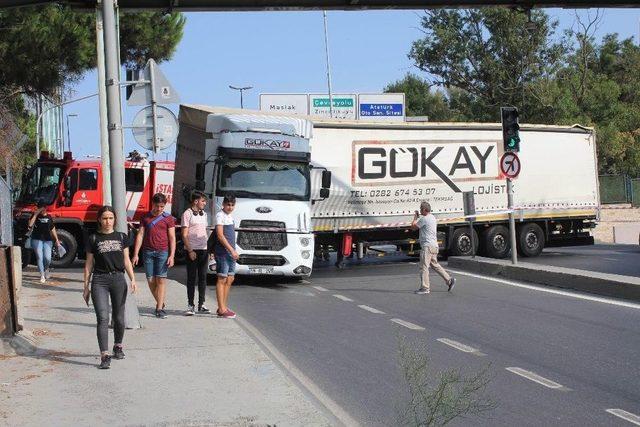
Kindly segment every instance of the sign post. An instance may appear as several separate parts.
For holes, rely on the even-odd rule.
[[[515,215],[513,211],[514,204],[513,201],[513,185],[512,181],[519,175],[521,168],[521,164],[519,158],[515,152],[505,152],[500,160],[500,170],[507,180],[507,193],[508,199],[507,206],[510,211],[509,216],[509,224],[511,248],[511,254],[512,264],[517,264],[517,245],[516,238]]]
[[[464,191],[463,194],[463,203],[464,215],[467,219],[469,223],[471,244],[472,257],[475,258],[475,241],[473,225],[475,218],[474,216],[476,212],[475,208],[474,191]]]

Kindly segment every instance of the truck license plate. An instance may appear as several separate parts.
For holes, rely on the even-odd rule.
[[[249,270],[250,274],[272,274],[275,268],[271,267],[249,267]]]

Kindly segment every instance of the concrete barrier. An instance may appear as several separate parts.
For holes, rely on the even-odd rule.
[[[479,274],[538,284],[560,288],[576,290],[604,296],[640,301],[640,278],[575,269],[521,262],[516,265],[512,265],[510,260],[502,260],[480,257],[473,258],[469,257],[449,257],[448,266],[453,269],[458,269]]]

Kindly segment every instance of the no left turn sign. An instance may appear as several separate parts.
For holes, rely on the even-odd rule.
[[[505,175],[507,178],[514,179],[519,175],[521,168],[521,164],[519,159],[516,153],[512,152],[507,152],[503,154],[500,160],[500,169],[503,175]]]

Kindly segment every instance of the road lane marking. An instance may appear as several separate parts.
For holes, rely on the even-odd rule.
[[[410,329],[415,330],[423,330],[426,329],[418,325],[400,319],[394,318],[391,321]]]
[[[621,409],[607,409],[606,412],[623,419],[633,424],[640,426],[640,416],[634,414]]]
[[[338,299],[342,300],[343,301],[349,302],[353,302],[353,300],[345,296],[337,294],[334,294],[333,296]]]
[[[567,389],[560,384],[548,379],[541,376],[533,372],[517,367],[507,367],[505,369],[513,373],[528,379],[551,389]]]
[[[320,286],[311,286],[315,289],[319,291],[324,292],[329,291],[325,288]]]
[[[619,260],[612,258],[603,258],[604,260],[618,262],[616,261],[620,261]]]
[[[370,312],[376,314],[386,314],[384,312],[369,306],[365,305],[358,305],[358,307],[362,309]]]
[[[599,297],[582,294],[577,292],[565,291],[537,285],[526,284],[503,279],[494,278],[489,276],[485,276],[456,269],[447,268],[447,270],[463,275],[504,284],[511,286],[559,295],[571,297],[579,299],[597,302],[618,306],[636,309],[640,309],[640,304]]]
[[[311,282],[307,280],[302,280],[301,283],[306,284],[310,284]]]
[[[329,417],[333,416],[340,424],[347,426],[360,426],[361,424],[346,411],[338,402],[334,400],[317,385],[299,369],[280,351],[256,328],[244,318],[236,318],[237,322],[245,332],[256,340],[261,348],[273,362],[283,370],[286,377],[292,379],[292,383],[302,390],[302,394],[311,395],[311,399],[316,401],[323,410],[321,411]]]
[[[481,352],[477,349],[456,341],[445,338],[438,338],[437,341],[461,351],[467,353],[484,356],[485,354]]]

